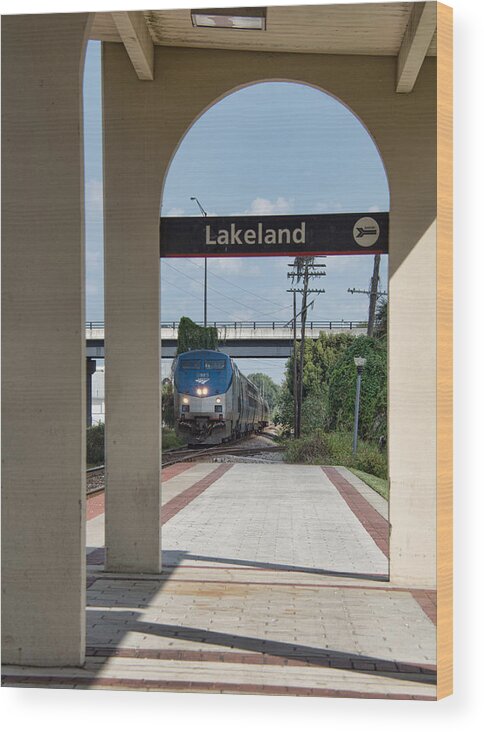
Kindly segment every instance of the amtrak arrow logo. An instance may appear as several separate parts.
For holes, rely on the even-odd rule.
[[[374,218],[366,216],[368,217],[361,217],[355,224],[353,228],[353,236],[356,243],[362,247],[369,247],[375,244],[378,240],[380,233],[379,225]]]
[[[196,379],[195,382],[199,384],[206,384],[209,380],[209,378],[202,378],[200,377]]]
[[[357,227],[358,234],[357,235],[357,239],[362,237],[366,235],[373,235],[377,234],[377,229],[374,227]]]

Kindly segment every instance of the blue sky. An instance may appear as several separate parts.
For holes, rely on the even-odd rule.
[[[218,215],[287,213],[292,214],[389,210],[389,198],[386,177],[377,151],[368,133],[348,109],[335,99],[313,88],[298,84],[274,82],[253,85],[231,94],[208,110],[191,128],[180,145],[167,176],[161,204],[162,215],[200,215],[190,196],[197,196],[209,214]],[[273,258],[230,258],[209,260],[208,320],[288,320],[291,314],[291,297],[288,293],[287,266],[291,259]],[[85,115],[87,319],[103,320],[101,95],[100,86],[100,43],[90,41],[86,59],[84,93]],[[317,297],[310,319],[365,319],[368,307],[368,297],[348,294],[348,287],[367,288],[374,262],[371,256],[334,257],[325,258],[327,275],[316,284],[327,292]],[[161,261],[162,320],[176,320],[183,314],[200,321],[203,316],[203,259],[172,259]],[[240,362],[244,371],[264,370],[279,381],[283,372],[283,364],[274,361]],[[382,289],[387,287],[387,259],[384,255],[381,269]]]

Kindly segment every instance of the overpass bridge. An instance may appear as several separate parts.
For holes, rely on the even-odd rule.
[[[288,358],[292,353],[293,333],[292,325],[282,321],[245,321],[241,322],[217,321],[208,324],[218,329],[219,350],[234,358]],[[367,325],[365,321],[349,320],[306,321],[306,339],[318,339],[320,332],[337,333],[349,333],[355,335],[365,334]],[[86,356],[91,359],[104,359],[104,323],[91,321],[86,323]],[[178,337],[178,321],[160,323],[160,337],[162,345],[162,358],[173,358],[176,353]],[[130,348],[130,332],[126,332],[126,346]],[[301,339],[301,326],[298,324],[296,331],[297,338]]]

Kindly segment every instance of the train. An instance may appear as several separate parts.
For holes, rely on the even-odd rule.
[[[173,369],[175,427],[177,434],[190,445],[204,444],[215,445],[245,436],[263,429],[269,422],[269,408],[257,387],[241,373],[234,361],[227,355],[215,350],[193,350],[181,354],[174,360]]]

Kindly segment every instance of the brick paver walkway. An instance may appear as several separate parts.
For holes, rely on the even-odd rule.
[[[386,506],[372,496],[348,470],[307,466],[235,464],[231,465],[191,464],[165,480],[162,493],[163,573],[155,578],[139,575],[118,577],[102,572],[103,514],[88,521],[88,545],[91,559],[96,552],[99,565],[91,565],[87,594],[87,660],[83,670],[4,668],[6,684],[94,688],[111,688],[366,697],[435,699],[435,592],[393,586],[387,582]]]

